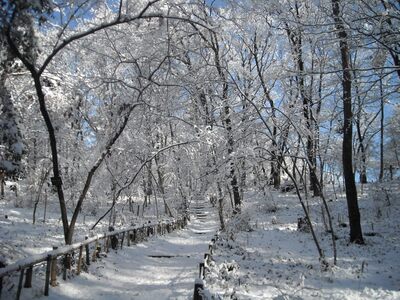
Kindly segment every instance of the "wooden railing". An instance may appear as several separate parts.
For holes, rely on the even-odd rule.
[[[206,288],[204,279],[209,271],[209,264],[212,259],[212,257],[213,253],[216,248],[215,242],[219,239],[219,233],[217,233],[211,240],[211,241],[208,246],[208,252],[204,254],[204,257],[203,262],[199,262],[199,277],[195,279],[194,289],[193,300],[202,300],[204,299],[203,295]]]
[[[17,287],[16,300],[20,299],[22,288],[32,288],[32,279],[34,272],[34,268],[41,267],[45,264],[46,268],[45,274],[44,291],[45,296],[49,296],[49,286],[57,286],[57,261],[62,257],[62,278],[66,280],[68,271],[75,271],[75,275],[79,275],[82,270],[82,266],[87,266],[96,261],[100,256],[101,251],[108,252],[111,246],[112,249],[122,248],[126,240],[127,247],[132,243],[142,242],[146,237],[158,234],[164,235],[178,229],[184,228],[187,224],[187,218],[184,217],[180,219],[166,222],[149,223],[139,226],[134,226],[124,229],[109,232],[91,237],[85,237],[85,241],[71,245],[63,246],[59,248],[55,247],[50,251],[22,259],[12,264],[6,266],[0,269],[0,300],[1,298],[4,278],[18,272],[20,273]],[[78,251],[77,259],[74,254]],[[71,269],[74,264],[75,270]]]

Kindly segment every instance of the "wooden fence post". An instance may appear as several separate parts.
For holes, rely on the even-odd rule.
[[[50,281],[51,286],[55,287],[57,284],[57,256],[52,256],[51,263],[51,273],[50,275],[51,279],[51,283]],[[58,248],[58,247],[53,246],[53,250],[59,249]]]
[[[142,228],[138,228],[137,231],[137,242],[141,242],[142,240]]]
[[[49,295],[50,276],[51,270],[51,255],[48,255],[46,261],[47,261],[46,268],[45,284],[44,291],[44,295],[47,296]]]
[[[119,241],[118,238],[119,237],[118,234],[112,234],[114,235],[110,236],[111,247],[113,250],[117,250],[118,248]]]
[[[95,254],[96,252],[96,258],[100,258],[101,249],[101,245],[99,243],[96,248]]]
[[[204,277],[204,263],[199,263],[199,278],[203,279]]]
[[[79,250],[78,262],[77,267],[77,275],[79,275],[81,271],[82,260],[83,252],[83,245],[80,245]]]
[[[0,300],[1,298],[2,291],[3,285],[3,277],[1,277],[0,280]],[[4,268],[6,266],[5,262],[4,262],[0,260],[0,268]]]
[[[24,271],[25,271],[22,267],[20,274],[18,286],[16,297],[17,300],[21,299],[20,298],[22,287],[23,279],[24,275]]]
[[[123,245],[125,237],[125,232],[123,232],[121,241],[121,245],[120,247],[122,250],[123,246]]]
[[[66,253],[63,258],[63,264],[62,262],[63,268],[63,280],[65,281],[67,278],[67,269],[69,269],[71,265],[71,255],[68,253]]]
[[[110,245],[110,238],[108,235],[105,239],[106,241],[106,245],[105,252],[108,253],[109,253]]]
[[[108,244],[107,246],[108,242],[108,236],[105,236],[104,239],[103,246],[104,252],[108,253]]]
[[[203,288],[204,290],[204,284],[202,280],[201,279],[197,279],[195,280],[194,291],[193,300],[203,300],[202,293]]]
[[[204,256],[204,260],[206,264],[209,264],[210,258],[210,254],[209,253],[205,253]]]
[[[86,259],[86,265],[89,266],[90,264],[90,256],[89,245],[87,244],[85,245]],[[85,240],[88,240],[88,236],[87,237],[86,235]]]
[[[92,255],[92,262],[95,262],[96,260],[97,253],[98,243],[98,239],[96,239],[95,247]]]
[[[31,288],[32,286],[32,280],[33,270],[33,266],[29,266],[31,267],[27,268],[25,281],[24,288]]]

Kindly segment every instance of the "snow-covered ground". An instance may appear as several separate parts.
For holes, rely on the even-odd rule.
[[[198,274],[198,265],[208,248],[208,244],[218,227],[217,220],[214,212],[205,209],[205,213],[198,217],[193,216],[187,228],[162,236],[155,236],[144,242],[114,251],[110,251],[104,258],[89,266],[89,272],[82,272],[80,276],[74,276],[66,281],[58,277],[59,286],[50,289],[50,297],[43,297],[43,278],[34,280],[34,285],[32,289],[23,289],[21,299],[135,299],[189,299],[193,294],[194,280]],[[34,250],[32,238],[27,239],[29,247],[25,244],[23,239],[19,238],[20,248],[16,241],[12,242],[13,247],[22,249],[22,255],[40,251]],[[29,222],[24,230],[24,222],[16,225],[20,230],[14,230],[12,235],[21,237],[28,234]],[[13,290],[5,296],[15,297],[15,285]],[[54,240],[49,237],[48,244],[54,244]],[[13,218],[9,216],[6,222],[13,222]],[[41,245],[46,242],[41,234]],[[39,274],[35,277],[43,277],[43,271]],[[16,212],[12,212],[15,217],[17,221]],[[6,286],[12,286],[10,281]],[[16,273],[14,284],[18,276]],[[39,232],[41,227],[35,229]],[[61,235],[56,240],[61,239]]]
[[[32,224],[33,207],[29,202],[23,199],[29,198],[29,195],[22,194],[17,196],[7,188],[6,193],[6,197],[0,201],[0,259],[5,260],[7,264],[11,264],[22,258],[52,250],[52,246],[60,247],[65,244],[59,205],[57,200],[53,196],[49,200],[45,211],[43,201],[41,201],[37,209],[36,216],[36,223]],[[101,234],[108,231],[109,220],[108,216],[99,223],[94,230],[90,230],[102,214],[109,209],[109,206],[97,204],[96,209],[97,214],[80,214],[77,221],[74,236],[74,242],[79,242],[84,240],[85,236],[91,236],[95,234]],[[135,213],[129,213],[126,208],[124,215],[118,215],[117,222],[115,226],[116,231],[134,225],[139,225],[147,223],[149,221],[156,221],[152,211],[147,214],[143,217],[137,217]],[[69,218],[73,213],[69,208]]]
[[[188,299],[193,295],[194,279],[198,274],[198,265],[207,249],[208,243],[217,229],[215,215],[211,213],[206,220],[194,218],[187,228],[168,235],[154,238],[146,242],[129,247],[125,247],[117,252],[110,252],[108,256],[90,267],[90,273],[85,273],[67,282],[62,282],[58,287],[50,289],[50,297],[43,297],[43,299],[105,299]]]
[[[295,194],[274,193],[266,197],[249,196],[255,200],[247,203],[240,218],[229,222],[227,233],[222,234],[214,256],[215,262],[211,263],[211,270],[206,279],[207,288],[225,299],[400,299],[400,204],[398,183],[392,183],[385,192],[380,189],[373,191],[373,187],[367,187],[359,201],[366,244],[361,246],[348,243],[349,234],[345,199],[341,198],[337,200],[331,195],[332,201],[328,203],[332,213],[338,254],[337,266],[333,265],[330,234],[326,233],[322,221],[321,207],[318,201],[313,199],[309,202],[312,220],[322,247],[331,266],[327,271],[321,271],[318,254],[310,233],[297,231],[297,219],[305,215]],[[274,211],[272,201],[278,210]]]
[[[366,244],[362,246],[348,243],[349,232],[346,203],[343,196],[328,193],[328,203],[332,215],[338,254],[337,266],[333,265],[332,241],[323,224],[320,201],[313,198],[308,199],[312,221],[322,248],[330,265],[329,270],[322,271],[317,252],[310,233],[297,231],[297,219],[305,216],[296,195],[291,192],[287,193],[273,192],[266,196],[255,193],[248,193],[240,217],[230,220],[217,245],[206,281],[207,289],[225,299],[400,299],[400,198],[400,182],[393,182],[383,187],[371,185],[365,186],[359,201],[363,230]],[[22,290],[22,299],[190,299],[193,294],[194,280],[198,275],[198,264],[208,250],[208,244],[218,227],[216,211],[210,213],[204,218],[193,218],[186,229],[164,236],[156,236],[145,242],[108,253],[106,257],[91,265],[89,271],[64,281],[58,277],[59,286],[50,289],[50,297],[43,297],[43,269],[34,278],[34,288]],[[39,221],[33,227],[31,223],[31,209],[15,208],[9,203],[2,202],[0,209],[0,251],[9,264],[19,258],[49,250],[51,245],[61,245],[63,241],[60,221],[55,210],[47,216],[46,225]],[[77,235],[84,235],[95,219],[87,218],[79,223]],[[3,286],[3,293],[9,289],[15,294],[15,285],[18,279],[18,273]]]

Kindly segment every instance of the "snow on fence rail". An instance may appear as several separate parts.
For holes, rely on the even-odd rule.
[[[209,270],[209,264],[212,259],[213,252],[216,248],[215,244],[219,237],[219,232],[217,232],[214,237],[209,244],[209,252],[205,253],[203,262],[199,262],[199,278],[195,278],[194,289],[193,300],[197,300],[220,299],[218,295],[213,295],[206,287],[204,278],[205,279],[206,275]]]
[[[40,254],[28,257],[6,266],[0,269],[0,300],[2,295],[3,283],[3,278],[17,272],[20,272],[16,296],[16,300],[20,298],[24,276],[25,280],[24,288],[32,288],[33,268],[46,264],[44,292],[45,297],[49,295],[49,286],[57,286],[57,260],[60,256],[64,258],[62,263],[63,269],[63,279],[67,280],[67,270],[72,270],[72,262],[74,251],[79,250],[79,254],[75,269],[76,275],[80,274],[83,265],[89,266],[91,262],[94,262],[100,257],[101,247],[100,241],[103,240],[103,251],[108,252],[110,248],[117,249],[118,247],[122,248],[125,240],[126,240],[129,247],[131,242],[139,242],[152,235],[169,233],[175,230],[184,228],[187,224],[187,218],[184,217],[180,219],[166,222],[151,222],[138,226],[134,226],[127,228],[96,235],[92,237],[85,237],[85,241],[60,247],[61,248],[53,247],[53,250]],[[94,244],[92,248],[92,256],[90,246]],[[82,258],[85,251],[85,259]]]

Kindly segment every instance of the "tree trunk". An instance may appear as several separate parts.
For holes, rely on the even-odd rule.
[[[281,182],[281,175],[280,177],[281,170],[280,163],[281,157],[278,153],[277,135],[278,135],[276,123],[276,110],[274,102],[271,97],[270,92],[264,79],[263,70],[263,63],[262,58],[259,57],[259,48],[258,44],[257,33],[254,34],[252,54],[255,64],[258,78],[259,78],[263,91],[265,99],[265,103],[269,102],[268,103],[271,109],[271,116],[273,125],[271,143],[272,141],[272,148],[270,152],[271,158],[271,178],[269,184],[273,185],[275,189],[279,189]]]
[[[57,139],[56,141],[55,131],[46,106],[45,97],[40,80],[40,76],[33,67],[29,68],[34,81],[37,95],[41,113],[46,125],[49,138],[51,153],[53,168],[53,177],[51,177],[51,181],[53,185],[56,189],[60,206],[61,217],[63,226],[65,240],[66,244],[71,244],[72,241],[68,238],[70,229],[68,220],[66,204],[62,183],[60,168],[58,158]]]
[[[38,204],[40,200],[40,197],[42,189],[47,179],[47,178],[51,171],[50,167],[42,176],[38,186],[38,189],[36,194],[36,198],[34,204],[33,212],[32,223],[35,224],[36,218],[36,212]]]
[[[380,131],[380,166],[379,181],[381,182],[383,181],[384,171],[384,104],[383,93],[382,76],[381,76],[379,81],[380,85],[380,95],[381,99],[380,100],[381,108]]]
[[[279,189],[281,183],[280,170],[276,162],[277,158],[275,154],[271,152],[271,168],[272,184],[275,189]]]
[[[228,102],[228,84],[227,80],[226,75],[223,71],[220,60],[219,54],[219,50],[216,35],[215,38],[215,42],[213,45],[214,57],[216,65],[217,70],[220,78],[223,83],[223,91],[222,98],[224,107],[223,109],[224,113],[223,118],[223,123],[225,126],[227,137],[227,147],[228,159],[230,171],[230,183],[232,188],[234,203],[234,212],[240,212],[241,201],[239,187],[234,164],[232,155],[234,151],[234,142],[232,125],[231,116],[231,110],[230,106]]]
[[[4,198],[5,192],[4,188],[5,182],[5,177],[4,172],[0,171],[0,198]]]
[[[307,144],[306,148],[308,163],[307,162],[310,174],[309,181],[310,179],[310,189],[312,190],[315,197],[320,196],[321,192],[319,189],[318,179],[316,172],[316,154],[314,140],[314,130],[318,129],[318,126],[313,125],[315,122],[312,111],[312,105],[313,105],[310,93],[306,92],[306,85],[304,76],[305,74],[305,69],[303,55],[303,41],[301,29],[297,28],[293,29],[289,28],[289,25],[286,25],[286,29],[289,40],[292,46],[293,56],[298,69],[298,73],[296,76],[303,107],[303,115],[306,123],[307,133]],[[295,4],[297,18],[300,18],[299,8],[297,2]]]
[[[360,182],[361,184],[365,184],[368,183],[367,177],[366,160],[366,153],[363,145],[361,152],[361,158],[360,175]]]
[[[360,219],[360,214],[358,205],[357,192],[353,170],[352,143],[353,139],[352,132],[353,134],[352,122],[353,114],[352,116],[351,76],[349,59],[350,55],[347,40],[347,35],[340,14],[340,0],[332,0],[332,10],[340,46],[341,60],[343,71],[342,88],[343,86],[343,114],[344,112],[342,159],[347,201],[349,222],[350,226],[350,242],[361,244],[364,244]]]
[[[220,183],[221,182],[217,182],[218,196],[218,211],[220,223],[220,228],[223,232],[225,229],[225,223],[223,213],[223,199],[224,201],[222,190]]]
[[[356,126],[359,143],[358,151],[356,151],[361,153],[361,162],[359,170],[360,174],[360,183],[362,184],[366,184],[367,182],[367,176],[366,163],[367,159],[366,155],[366,151],[364,143],[364,137],[361,132],[361,127],[360,120],[361,116],[359,115],[357,118],[356,122]]]

